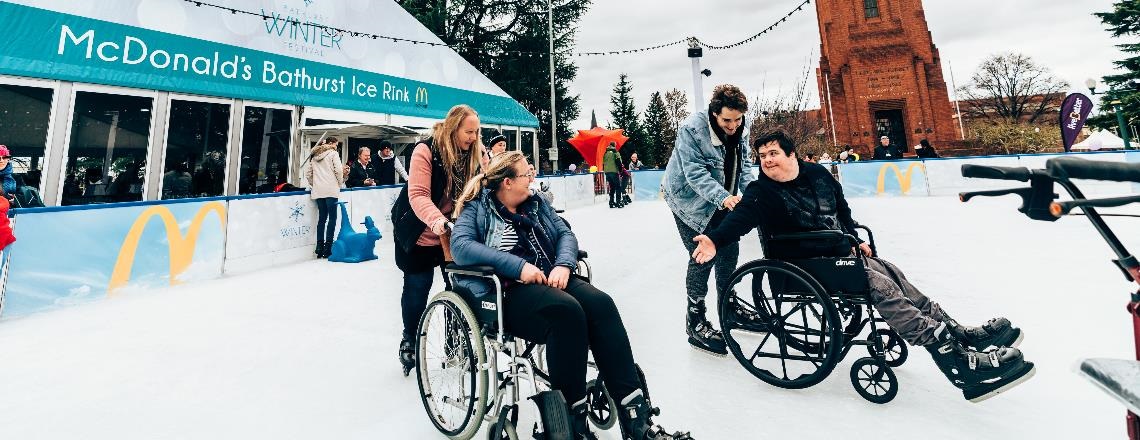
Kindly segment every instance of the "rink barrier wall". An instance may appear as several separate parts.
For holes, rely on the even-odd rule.
[[[0,275],[0,318],[5,319],[113,297],[217,278],[229,274],[247,273],[315,258],[317,210],[307,191],[298,192],[74,206],[11,209],[13,230],[18,240],[0,253],[0,258],[8,261]],[[346,204],[354,230],[361,231],[365,216],[372,216],[384,239],[391,239],[391,207],[404,185],[343,189],[338,200]],[[594,175],[541,176],[553,191],[557,208],[572,209],[595,204]],[[338,212],[338,232],[344,221]],[[392,255],[381,255],[380,260],[391,259]]]
[[[78,206],[14,209],[10,212],[17,240],[0,255],[7,262],[0,274],[0,318],[10,318],[106,298],[221,277],[227,274],[246,273],[314,258],[316,209],[307,192],[283,193]],[[864,162],[837,165],[839,178],[848,197],[887,196],[944,196],[963,191],[1013,186],[1011,182],[961,178],[960,167],[964,163],[1041,168],[1055,154]],[[390,208],[404,185],[342,189],[339,201],[348,202],[348,213],[354,228],[359,231],[365,216],[371,216],[381,230],[383,239],[391,239]],[[594,195],[595,175],[588,174],[542,176],[537,179],[551,188],[557,209],[571,209],[606,202],[606,197]],[[660,200],[663,170],[641,170],[631,172],[635,200]],[[1086,194],[1115,194],[1139,192],[1135,184],[1093,181],[1081,182]],[[1104,153],[1075,153],[1089,159],[1140,162],[1140,152],[1108,152]],[[345,219],[338,218],[338,230]]]

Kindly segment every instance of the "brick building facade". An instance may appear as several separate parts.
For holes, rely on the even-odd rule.
[[[818,0],[816,4],[821,38],[821,57],[817,75],[821,106],[829,136],[834,130],[834,142],[839,145],[853,145],[861,154],[871,152],[881,135],[887,135],[909,155],[913,154],[913,146],[925,137],[936,145],[948,145],[959,139],[959,128],[952,111],[937,49],[933,43],[925,18],[921,0]]]

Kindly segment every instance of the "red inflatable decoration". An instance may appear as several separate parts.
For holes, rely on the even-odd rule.
[[[609,143],[614,142],[619,151],[623,145],[629,138],[623,135],[623,130],[619,129],[614,130],[610,130],[599,127],[595,127],[590,130],[578,130],[578,134],[567,141],[577,149],[589,165],[594,166],[601,167],[601,160]]]

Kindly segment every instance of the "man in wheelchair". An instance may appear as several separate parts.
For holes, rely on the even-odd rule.
[[[927,348],[939,368],[954,385],[962,390],[965,398],[975,402],[991,397],[1028,379],[1035,372],[1033,364],[1024,360],[1021,352],[1014,347],[1022,340],[1023,333],[1004,318],[995,318],[978,328],[961,325],[912,285],[895,265],[875,256],[870,246],[859,238],[841,186],[823,166],[798,160],[793,142],[780,131],[761,136],[753,145],[753,156],[761,163],[762,175],[747,187],[742,200],[720,226],[693,240],[698,243],[692,257],[701,264],[715,257],[717,248],[734,243],[755,227],[767,237],[784,234],[832,230],[849,234],[859,242],[855,247],[845,239],[827,242],[797,242],[769,241],[765,258],[850,257],[853,253],[862,255],[874,306],[891,327],[909,344]]]
[[[649,419],[655,411],[647,402],[636,369],[627,333],[612,298],[582,279],[571,276],[572,268],[577,267],[578,249],[576,237],[545,199],[532,194],[528,187],[535,175],[520,152],[507,152],[494,157],[486,172],[471,179],[457,202],[456,221],[451,240],[451,250],[457,265],[490,265],[502,280],[505,298],[502,312],[504,329],[517,337],[546,345],[546,357],[552,389],[561,391],[569,403],[574,439],[596,439],[588,429],[586,396],[587,350],[592,350],[600,374],[616,403],[622,431],[627,439],[691,439],[687,432],[670,434]],[[487,292],[486,286],[469,285],[471,292]],[[457,284],[474,283],[478,281],[459,278]]]

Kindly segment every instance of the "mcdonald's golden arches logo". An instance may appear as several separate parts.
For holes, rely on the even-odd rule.
[[[926,169],[922,162],[911,162],[905,172],[901,172],[898,166],[894,163],[886,163],[881,166],[878,174],[877,183],[877,190],[876,194],[880,195],[885,192],[885,180],[888,170],[893,172],[899,184],[902,196],[909,193],[914,175],[916,169],[920,170],[925,178]]]
[[[424,87],[417,87],[415,98],[415,102],[418,106],[427,108],[429,100],[429,96],[428,89]]]
[[[182,236],[177,220],[169,208],[163,205],[150,206],[137,217],[126,235],[117,257],[108,288],[108,296],[114,295],[115,291],[128,284],[141,237],[150,219],[156,216],[162,220],[168,240],[169,254],[169,279],[171,285],[179,284],[178,277],[187,270],[192,261],[202,224],[206,216],[212,212],[216,214],[223,229],[226,221],[226,210],[223,202],[213,201],[204,204],[193,217],[186,235]]]

